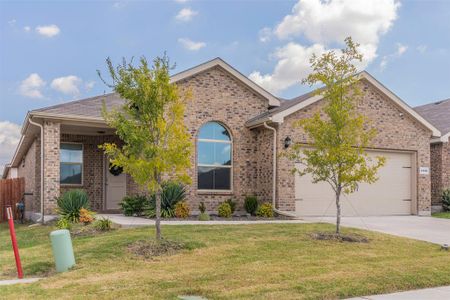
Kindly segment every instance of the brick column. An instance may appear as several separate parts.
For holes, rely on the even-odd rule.
[[[44,204],[45,214],[55,214],[56,202],[56,198],[59,197],[60,191],[60,124],[55,122],[45,121],[44,124],[44,196]]]

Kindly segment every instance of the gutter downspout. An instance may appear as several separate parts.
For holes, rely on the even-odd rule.
[[[269,129],[269,130],[273,131],[273,168],[272,173],[273,171],[272,178],[272,203],[273,211],[278,214],[281,215],[291,217],[297,217],[295,216],[297,215],[286,212],[281,211],[276,208],[276,189],[277,183],[276,185],[277,176],[276,172],[277,168],[277,132],[276,128],[267,125],[267,122],[264,122],[263,124],[265,128]]]
[[[31,116],[28,121],[29,121],[29,123],[36,126],[40,128],[40,135],[41,139],[40,146],[40,167],[41,171],[40,186],[41,209],[41,217],[40,222],[45,225],[44,216],[44,133],[43,126],[40,124],[33,121],[32,122]]]

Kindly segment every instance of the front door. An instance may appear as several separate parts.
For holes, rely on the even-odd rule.
[[[106,163],[106,177],[105,175],[106,181],[105,183],[106,187],[106,210],[113,210],[120,209],[119,204],[126,195],[126,174],[119,172],[114,172],[109,169],[109,165],[110,164]]]

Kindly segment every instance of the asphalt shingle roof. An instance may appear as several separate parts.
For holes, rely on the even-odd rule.
[[[449,99],[443,100],[428,104],[420,106],[413,108],[418,113],[439,130],[440,130],[442,135],[444,135],[450,132],[450,97]]]
[[[110,109],[122,105],[124,100],[120,98],[118,94],[114,93],[110,93],[104,95],[73,101],[52,106],[34,110],[31,112],[41,112],[50,114],[78,116],[82,117],[93,118],[102,118],[102,111],[103,103],[104,101],[108,109]]]

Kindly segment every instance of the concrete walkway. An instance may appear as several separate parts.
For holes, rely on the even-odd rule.
[[[32,283],[37,281],[43,278],[23,278],[25,279],[20,279],[4,280],[0,280],[0,286],[5,285],[22,284],[28,283]]]
[[[163,225],[228,225],[263,224],[280,224],[289,223],[293,224],[298,223],[311,223],[301,220],[247,220],[213,221],[207,221],[185,220],[169,220],[171,221],[162,220],[161,223]],[[98,214],[97,217],[104,217],[110,219],[112,222],[127,228],[135,227],[150,226],[155,226],[155,220],[138,217],[125,216],[121,214]]]
[[[389,294],[368,296],[352,298],[346,300],[426,300],[439,300],[450,299],[450,285],[445,287],[430,288],[426,289],[409,291]]]
[[[450,245],[450,219],[446,219],[430,217],[414,216],[382,216],[378,217],[343,217],[341,222],[342,226],[359,228],[362,229],[375,231],[408,238],[425,241],[442,245],[446,244]],[[333,217],[304,218],[305,221],[316,222],[322,222],[335,223],[336,219]]]

